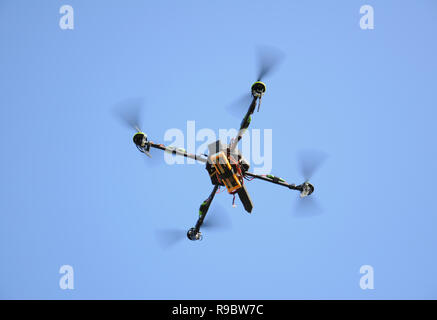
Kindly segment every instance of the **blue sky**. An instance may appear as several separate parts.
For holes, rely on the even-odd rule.
[[[407,299],[437,299],[436,212],[434,185],[436,179],[435,142],[437,47],[437,6],[435,1],[319,1],[127,1],[46,1],[2,1],[0,5],[0,140],[2,147],[0,162],[0,298],[7,299]],[[246,183],[255,207],[251,216],[240,205],[233,209],[227,192],[217,195],[212,206],[224,206],[233,227],[225,232],[206,232],[203,242],[183,241],[169,248],[162,248],[155,233],[166,228],[189,229],[196,221],[198,208],[212,188],[203,165],[152,165],[137,151],[131,140],[133,132],[122,126],[113,116],[113,107],[126,99],[143,98],[148,106],[145,130],[154,141],[163,141],[166,130],[177,127],[185,132],[187,120],[196,120],[196,128],[236,128],[241,121],[226,112],[226,105],[248,90],[255,79],[255,48],[259,43],[279,47],[287,58],[274,75],[266,80],[267,90],[260,113],[254,113],[252,128],[273,130],[273,173],[295,183],[303,182],[296,163],[296,152],[309,147],[325,151],[330,157],[312,180],[323,214],[307,216],[294,212],[298,195],[290,190],[258,181]],[[58,269],[64,264],[74,267],[74,290],[60,290]],[[59,29],[59,8],[66,3],[74,7],[74,30]],[[361,31],[359,8],[367,3],[374,7],[375,29]],[[359,285],[361,265],[372,265],[375,277],[373,290],[362,290]]]

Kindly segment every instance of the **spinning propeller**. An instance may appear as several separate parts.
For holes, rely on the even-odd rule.
[[[262,82],[266,76],[271,75],[277,68],[283,60],[285,56],[283,52],[276,48],[268,46],[259,46],[256,51],[257,71],[258,69],[256,81],[253,85],[251,89],[259,89],[263,94],[265,91],[265,84]],[[230,113],[240,117],[246,110],[253,98],[253,92],[244,94],[229,105],[227,108]]]
[[[307,149],[302,151],[298,153],[298,163],[301,174],[304,177],[305,181],[302,185],[304,190],[301,193],[301,199],[298,200],[294,209],[296,215],[308,216],[320,214],[323,210],[316,199],[315,195],[307,196],[305,189],[305,185],[313,186],[309,182],[309,181],[317,171],[321,167],[328,157],[328,155],[321,151]],[[312,191],[311,189],[310,195],[314,190],[314,186]]]
[[[275,70],[283,60],[285,56],[283,52],[275,48],[267,46],[259,46],[256,52],[257,56],[257,60],[258,72],[257,81],[263,81],[264,78]]]
[[[117,117],[121,122],[124,125],[128,128],[136,131],[141,133],[140,124],[140,120],[142,117],[143,99],[139,98],[134,98],[123,101],[115,106],[114,112]]]
[[[120,120],[122,124],[128,128],[136,131],[133,137],[133,140],[138,149],[149,157],[152,157],[149,152],[150,147],[148,145],[147,135],[143,132],[142,132],[140,124],[144,108],[144,103],[143,99],[139,98],[134,98],[123,101],[116,106],[114,110],[116,117]]]
[[[221,206],[216,203],[213,206],[211,210],[207,215],[203,224],[202,229],[206,229],[216,231],[226,231],[232,228],[232,223],[229,215],[227,211]],[[156,230],[155,235],[156,239],[159,244],[163,249],[167,249],[187,239],[187,230],[179,228],[171,228],[169,229],[162,229]]]

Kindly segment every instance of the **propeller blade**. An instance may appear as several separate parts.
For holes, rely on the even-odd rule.
[[[165,163],[163,152],[157,150],[155,155],[153,156],[149,153],[145,153],[146,156],[143,157],[144,162],[146,166],[152,167],[163,166]],[[152,151],[153,152],[156,150]]]
[[[141,127],[140,124],[142,117],[143,106],[144,102],[142,98],[132,98],[123,101],[117,104],[114,109],[114,113],[116,117],[120,120],[122,124],[131,129],[133,129],[139,132]]]
[[[308,149],[302,151],[298,153],[298,161],[301,173],[306,181],[309,181],[315,173],[322,165],[328,157],[327,153],[316,150]]]
[[[322,214],[324,210],[323,209],[318,200],[312,195],[310,195],[310,196],[302,198],[297,199],[294,206],[293,211],[294,216],[299,217],[311,217],[316,216]]]
[[[273,72],[285,58],[285,54],[283,52],[276,48],[268,46],[259,46],[256,52],[257,56],[258,72],[257,81],[262,81],[265,77]]]
[[[232,223],[229,215],[227,211],[221,206],[216,204],[213,208],[211,207],[200,230],[202,232],[203,229],[208,230],[219,231],[223,231],[232,228]],[[155,232],[155,236],[159,245],[164,249],[168,249],[179,243],[180,243],[186,240],[189,241],[187,238],[187,230],[176,228],[169,229],[160,229]]]
[[[244,116],[248,109],[252,101],[252,95],[249,93],[245,93],[236,99],[228,105],[226,107],[227,112],[236,117],[241,118]]]
[[[215,203],[208,213],[201,228],[201,229],[219,231],[223,231],[228,230],[232,228],[232,222],[230,217],[227,211],[219,204]]]
[[[188,242],[188,240],[186,236],[187,232],[187,230],[179,229],[162,229],[155,231],[155,236],[159,245],[164,249],[168,249],[168,248],[172,247],[178,243],[182,242],[185,238]]]
[[[283,52],[276,48],[267,46],[258,46],[256,50],[256,54],[257,66],[258,72],[257,81],[261,81],[264,77],[270,74],[277,68],[284,58],[285,56]],[[253,97],[251,93],[248,93],[241,96],[227,106],[226,108],[229,113],[237,117],[242,117],[246,113],[251,102]]]
[[[140,124],[143,125],[144,123],[144,116],[147,112],[147,108],[145,106],[143,98],[139,97],[133,98],[126,99],[116,104],[112,110],[114,115],[124,126],[137,132],[142,132]],[[144,152],[145,154],[144,158],[147,166],[155,166],[164,164],[163,156],[160,155],[161,151],[152,157],[151,152]]]
[[[306,149],[298,152],[298,163],[301,174],[304,178],[307,183],[328,158],[328,154],[322,151],[311,149]],[[299,197],[296,201],[293,210],[294,215],[297,217],[309,217],[318,215],[323,213],[324,210],[317,199],[317,186],[314,188],[316,189],[315,193],[309,195],[304,197]]]

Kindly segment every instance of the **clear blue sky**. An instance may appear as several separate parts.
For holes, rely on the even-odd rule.
[[[436,138],[437,5],[435,1],[314,1],[103,1],[2,1],[0,5],[0,140],[2,151],[0,159],[0,298],[108,299],[258,299],[331,298],[336,299],[437,298],[436,218]],[[224,232],[206,232],[204,242],[183,241],[165,250],[157,243],[156,231],[167,228],[187,229],[195,223],[198,207],[212,189],[203,165],[150,166],[132,144],[132,134],[113,117],[113,106],[127,99],[143,96],[149,106],[147,134],[161,143],[168,128],[185,129],[187,120],[195,120],[197,128],[236,128],[241,121],[225,112],[225,106],[249,89],[255,77],[254,47],[260,43],[281,48],[287,58],[277,73],[266,81],[268,88],[260,113],[253,115],[252,128],[273,130],[273,173],[293,182],[302,183],[295,160],[298,150],[309,147],[325,151],[331,156],[312,180],[324,214],[305,216],[292,213],[298,195],[293,191],[256,180],[246,184],[256,205],[251,216],[239,205],[234,210],[226,193],[218,194],[213,204],[224,206],[232,222],[232,229]],[[74,291],[59,289],[59,267],[66,264],[74,266]],[[359,8],[368,3],[375,9],[375,30],[361,30]],[[372,265],[375,273],[375,290],[362,290],[359,285],[361,265]],[[59,8],[66,3],[74,8],[74,30],[59,29]]]

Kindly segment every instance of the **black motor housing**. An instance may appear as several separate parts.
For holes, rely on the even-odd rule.
[[[144,147],[147,142],[147,135],[142,132],[137,132],[133,137],[133,141],[137,146]]]
[[[266,91],[266,86],[263,82],[259,81],[258,81],[254,83],[251,88],[252,94],[255,97],[261,97]]]
[[[200,240],[201,240],[201,234],[200,232],[196,232],[196,230],[193,226],[193,228],[190,228],[187,233],[187,237],[188,239],[193,241]]]

